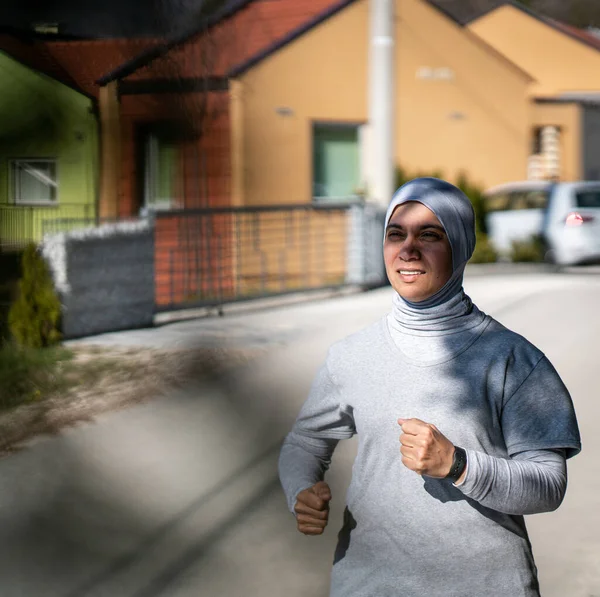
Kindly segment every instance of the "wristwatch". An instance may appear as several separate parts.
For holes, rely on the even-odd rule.
[[[466,451],[461,447],[455,446],[455,449],[453,457],[453,462],[451,468],[449,472],[445,478],[450,479],[454,484],[458,480],[464,471],[466,467],[467,463]]]

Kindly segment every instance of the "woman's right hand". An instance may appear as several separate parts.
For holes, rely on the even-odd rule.
[[[298,494],[295,508],[298,530],[305,535],[321,535],[328,523],[329,509],[329,503],[331,499],[331,490],[326,482],[320,481],[311,487],[302,491]]]

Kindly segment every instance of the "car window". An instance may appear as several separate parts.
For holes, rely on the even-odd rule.
[[[510,210],[516,210],[543,209],[546,207],[548,200],[548,191],[532,190],[534,191],[521,191],[512,193],[510,204]]]
[[[487,212],[503,211],[509,209],[510,198],[507,193],[498,193],[486,197],[485,202]]]
[[[486,197],[486,208],[487,212],[515,210],[540,209],[546,208],[549,196],[549,191],[543,190],[518,190],[520,191],[500,192]]]
[[[535,190],[537,191],[528,191],[526,199],[527,209],[545,209],[548,203],[549,193],[550,192],[546,191]]]
[[[510,210],[522,210],[528,208],[527,201],[527,193],[520,191],[511,193],[510,206]]]
[[[576,193],[576,203],[577,207],[584,208],[600,208],[600,189],[595,190],[581,191]]]

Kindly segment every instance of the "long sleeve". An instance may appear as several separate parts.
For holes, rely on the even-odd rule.
[[[285,438],[279,458],[279,476],[290,511],[293,512],[298,493],[323,479],[325,473],[329,466],[335,448],[339,440],[351,437],[356,432],[354,424],[352,408],[342,402],[339,389],[326,363],[317,373],[307,400],[301,410],[291,432]]]
[[[325,473],[329,467],[334,450],[339,440],[309,438],[293,431],[285,439],[279,456],[279,476],[290,511],[294,513],[294,508],[299,492],[313,485],[324,478]]]
[[[531,450],[515,454],[509,459],[499,458],[474,450],[467,450],[467,472],[463,483],[456,486],[462,493],[488,508],[508,514],[521,515],[552,511],[558,508],[564,497],[567,484],[567,476],[564,450]]]

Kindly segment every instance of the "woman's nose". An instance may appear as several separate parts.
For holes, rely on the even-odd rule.
[[[408,236],[402,243],[400,248],[399,255],[400,258],[405,261],[414,260],[418,259],[420,256],[417,245],[413,236]]]

